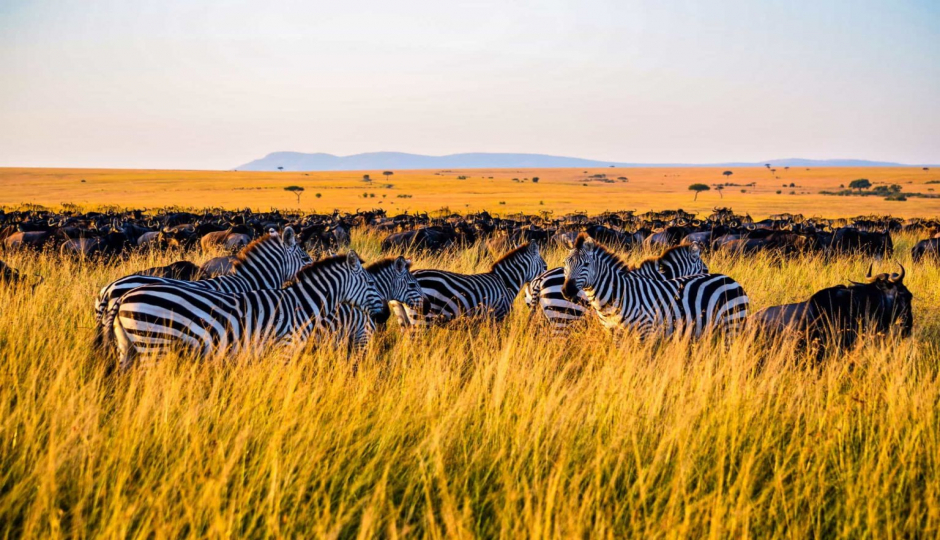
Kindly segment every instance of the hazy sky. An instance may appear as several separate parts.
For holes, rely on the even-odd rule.
[[[246,0],[0,0],[0,166],[76,166],[228,169],[278,149],[344,154],[388,150],[438,155],[469,151],[532,152],[631,162],[710,162],[791,157],[873,159],[940,164],[940,0],[800,0],[578,1]]]

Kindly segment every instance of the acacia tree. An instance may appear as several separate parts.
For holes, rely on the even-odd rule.
[[[700,183],[694,183],[689,186],[688,189],[695,192],[695,196],[693,200],[697,200],[697,197],[700,192],[708,191],[711,189],[708,185]]]
[[[286,191],[292,192],[296,197],[298,206],[300,204],[300,200],[302,193],[306,190],[300,186],[289,186],[284,188],[285,192]]]
[[[733,172],[729,170],[727,170],[722,173],[726,178],[729,178],[732,174],[733,176]]]
[[[861,178],[863,179],[858,179],[854,180],[849,183],[849,189],[857,189],[860,193],[861,190],[870,188],[872,186],[871,182],[867,179]]]
[[[392,171],[384,171],[382,174],[387,178],[395,173]]]

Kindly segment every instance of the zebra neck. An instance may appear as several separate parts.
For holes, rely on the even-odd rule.
[[[626,293],[627,289],[632,287],[634,279],[645,279],[635,275],[618,259],[611,257],[599,258],[594,283],[585,286],[584,291],[592,305],[598,310],[610,307],[619,307],[625,296],[633,296]]]
[[[493,266],[492,273],[499,277],[506,290],[515,295],[521,290],[525,282],[524,271],[521,265],[515,264],[510,261],[506,261]]]
[[[283,264],[279,261],[273,258],[261,259],[258,254],[252,253],[247,256],[246,260],[239,265],[236,271],[235,276],[248,283],[255,289],[276,289],[280,288],[285,280],[283,279]]]
[[[392,276],[384,269],[374,273],[370,272],[375,282],[376,288],[381,298],[387,302],[391,299],[392,294],[391,289]]]
[[[339,291],[345,289],[347,282],[343,279],[338,280],[322,279],[313,279],[294,284],[286,289],[294,296],[296,303],[293,314],[296,325],[302,325],[311,320],[317,320],[334,311],[339,303]]]

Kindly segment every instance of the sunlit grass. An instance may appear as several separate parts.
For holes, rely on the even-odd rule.
[[[940,417],[938,267],[912,264],[907,254],[914,238],[896,238],[898,258],[908,266],[908,286],[916,297],[914,338],[873,342],[817,366],[790,346],[768,346],[748,332],[731,342],[645,342],[612,336],[594,324],[565,339],[554,339],[520,301],[505,324],[434,329],[423,335],[404,335],[394,326],[357,362],[331,349],[313,349],[288,364],[273,357],[197,363],[173,358],[106,379],[104,364],[90,353],[93,293],[110,279],[173,259],[169,254],[138,255],[114,265],[82,264],[50,255],[4,254],[3,259],[30,275],[43,275],[42,284],[0,291],[0,526],[3,536],[305,536],[697,537],[932,537],[940,533]],[[805,298],[814,290],[864,276],[869,261],[861,258],[773,260],[707,255],[709,268],[740,280],[756,308]],[[431,257],[413,254],[415,268],[434,266],[465,272],[486,270],[490,260],[484,247]],[[353,246],[367,261],[378,257],[379,236],[354,234]],[[545,255],[551,267],[560,263],[564,253],[552,249]]]

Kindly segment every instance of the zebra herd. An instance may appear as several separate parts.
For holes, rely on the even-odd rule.
[[[740,285],[727,276],[709,273],[696,244],[676,247],[633,268],[584,233],[572,243],[563,267],[548,269],[537,242],[517,247],[492,264],[489,273],[463,274],[433,269],[411,270],[411,262],[401,256],[364,265],[354,251],[313,262],[289,227],[280,234],[272,230],[240,251],[233,275],[198,281],[189,281],[142,275],[125,276],[103,287],[95,300],[96,346],[108,354],[115,353],[115,365],[125,370],[136,362],[161,357],[168,349],[181,348],[203,358],[219,354],[257,354],[273,348],[289,355],[312,339],[320,343],[347,344],[354,352],[362,349],[393,312],[403,327],[422,327],[465,317],[501,320],[509,314],[514,300],[524,288],[528,306],[543,313],[556,334],[594,310],[607,328],[635,328],[643,336],[670,335],[678,331],[700,336],[711,328],[734,331],[747,314],[748,299]]]

